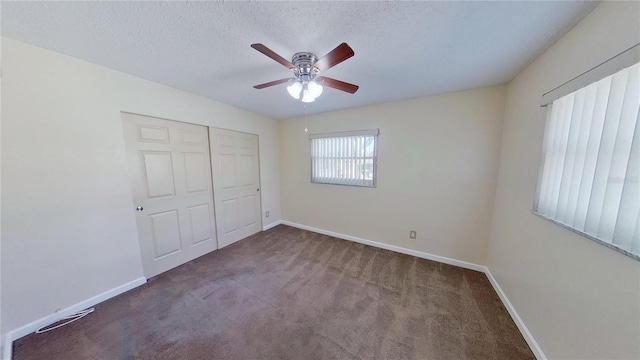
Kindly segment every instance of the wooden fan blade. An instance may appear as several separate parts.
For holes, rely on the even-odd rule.
[[[354,56],[354,52],[350,46],[346,43],[342,43],[319,60],[314,64],[320,71],[324,71]]]
[[[261,89],[289,82],[296,79],[294,78],[283,78],[285,79],[281,79],[265,83],[253,86],[256,89]]]
[[[359,86],[338,80],[321,76],[317,77],[317,79],[322,82],[322,85],[343,91],[353,94],[359,89]]]
[[[279,63],[290,69],[294,69],[295,67],[293,64],[270,49],[265,46],[265,45],[258,43],[254,44],[252,44],[251,47],[269,57]]]

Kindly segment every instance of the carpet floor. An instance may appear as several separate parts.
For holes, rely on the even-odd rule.
[[[101,359],[436,359],[535,359],[533,354],[483,273],[434,262],[286,226],[280,225],[192,261],[149,280],[147,284],[97,305],[95,312],[71,324],[44,334],[32,334],[14,342],[14,359]]]

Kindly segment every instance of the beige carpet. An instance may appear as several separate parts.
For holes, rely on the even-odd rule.
[[[72,324],[45,334],[28,336],[14,342],[14,359],[283,359],[534,359],[533,355],[484,274],[280,225],[188,263],[152,279],[145,285],[98,305],[95,312]]]

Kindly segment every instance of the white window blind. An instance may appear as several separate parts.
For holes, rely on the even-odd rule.
[[[311,143],[311,183],[317,183],[371,187],[376,187],[377,145],[378,129],[372,130],[324,134],[316,134],[310,135]]]
[[[587,236],[634,258],[640,260],[640,131],[638,124],[640,105],[640,62],[558,99],[548,105],[541,169],[539,177],[534,211],[546,218]]]

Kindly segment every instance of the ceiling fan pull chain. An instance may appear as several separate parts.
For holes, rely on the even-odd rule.
[[[304,128],[305,133],[308,133],[308,127],[307,112],[307,108],[305,103],[303,106],[304,107],[305,115],[305,130]]]

